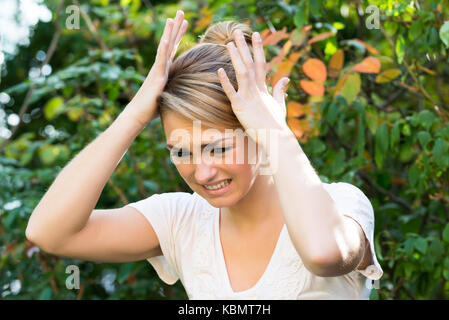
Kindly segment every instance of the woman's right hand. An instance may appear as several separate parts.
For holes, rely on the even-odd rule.
[[[154,119],[158,116],[157,109],[157,99],[162,92],[166,84],[168,77],[168,72],[180,42],[187,28],[188,24],[187,20],[184,20],[184,11],[178,10],[175,19],[168,18],[157,51],[155,61],[148,75],[136,94],[126,108],[139,121],[145,125]]]

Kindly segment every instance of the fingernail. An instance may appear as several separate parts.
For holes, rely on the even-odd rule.
[[[255,34],[255,38],[257,41],[261,41],[261,38],[259,33],[257,32],[253,33]]]

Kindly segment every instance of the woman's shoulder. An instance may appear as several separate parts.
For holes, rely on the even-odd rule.
[[[338,196],[340,195],[346,198],[350,197],[354,197],[359,199],[368,200],[368,199],[362,190],[358,187],[353,184],[346,182],[336,182],[324,183],[323,181],[323,185],[327,192],[331,194],[331,196]]]
[[[175,218],[181,219],[185,221],[187,219],[192,219],[196,220],[202,217],[210,216],[214,211],[215,208],[210,205],[205,199],[195,192],[191,193],[185,192],[169,192],[165,193],[157,194],[158,199],[162,207],[171,214]]]

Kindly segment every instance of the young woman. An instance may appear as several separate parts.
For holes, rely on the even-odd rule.
[[[137,94],[107,130],[86,147],[62,170],[31,215],[26,232],[27,238],[48,252],[62,256],[101,262],[125,262],[146,259],[152,264],[163,281],[171,285],[180,279],[190,299],[369,299],[371,280],[378,280],[383,273],[376,257],[373,244],[374,214],[369,199],[356,187],[347,183],[322,183],[286,123],[284,95],[286,79],[281,79],[269,94],[265,81],[265,57],[259,34],[253,33],[247,25],[229,21],[217,23],[208,29],[198,45],[185,52],[172,62],[179,43],[187,27],[183,12],[179,10],[175,18],[167,20],[154,65]],[[118,209],[94,210],[104,185],[137,135],[160,114],[173,163],[194,193],[174,192],[154,195]]]

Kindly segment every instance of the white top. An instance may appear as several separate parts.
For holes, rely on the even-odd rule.
[[[382,276],[383,271],[377,260],[373,244],[374,224],[374,212],[369,200],[359,188],[344,182],[322,184],[336,203],[340,212],[356,220],[361,226],[370,244],[374,264],[363,270],[355,270],[342,276],[334,277],[319,277],[308,271],[303,264],[291,241],[285,223],[281,232],[272,257],[263,275],[252,288],[235,293],[232,289],[228,276],[219,234],[219,209],[212,206],[206,200],[196,193],[173,192],[153,195],[145,199],[128,204],[141,212],[148,220],[156,232],[163,255],[147,259],[155,269],[159,277],[167,284],[173,284],[180,279],[190,299],[277,299],[369,299],[370,290],[373,286],[371,279],[376,280]]]

